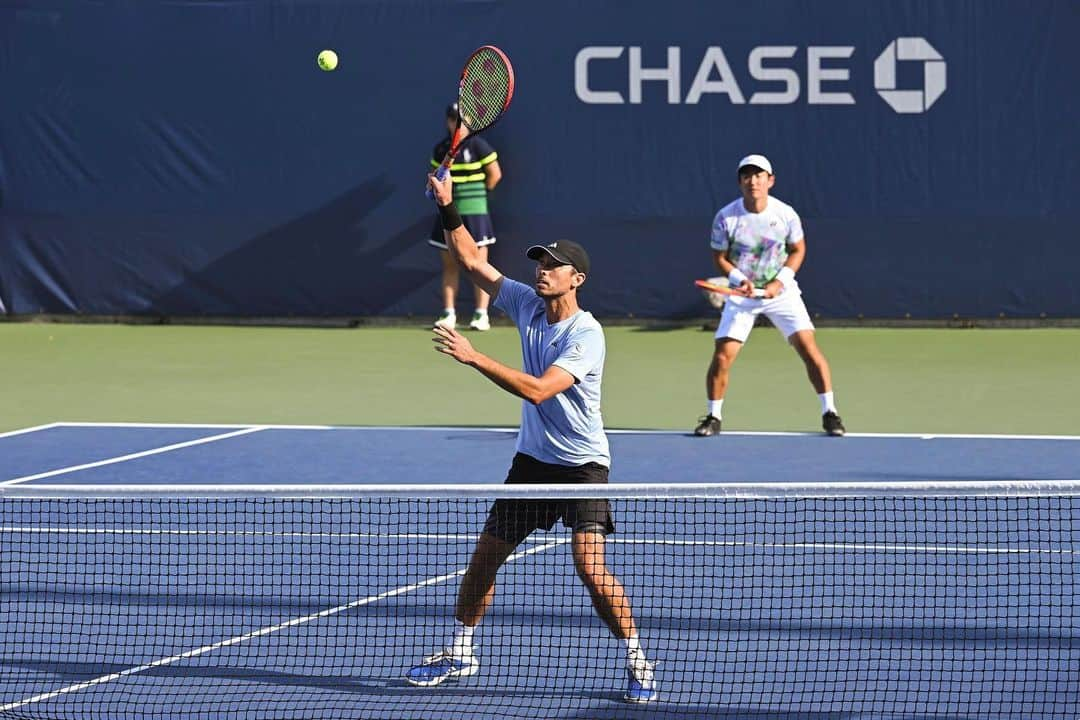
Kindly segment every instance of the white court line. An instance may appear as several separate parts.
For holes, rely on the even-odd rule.
[[[461,541],[477,541],[479,534],[401,533],[396,534],[378,533],[336,533],[214,530],[146,529],[120,528],[60,528],[21,526],[0,527],[0,532],[87,535],[213,536],[332,539],[371,539]],[[542,540],[526,539],[526,542],[546,542]]]
[[[984,439],[1007,440],[1080,440],[1080,435],[1024,435],[990,434],[938,433],[871,433],[847,432],[844,438],[891,438],[931,440],[936,439]],[[826,438],[825,433],[818,431],[725,431],[720,434],[724,436],[773,437],[807,437]],[[638,430],[604,429],[607,435],[629,434],[676,435],[690,436],[690,431],[670,430]],[[832,437],[829,442],[842,442]]]
[[[411,432],[440,431],[491,433],[518,433],[518,427],[411,426],[337,426],[315,425],[264,425],[260,428],[276,430],[395,431]],[[845,437],[852,438],[965,439],[1022,440],[1063,440],[1080,441],[1080,435],[1035,435],[944,433],[864,433],[850,432]],[[151,423],[67,422],[57,422],[54,426],[73,427],[194,428],[234,428],[249,427],[251,425],[215,424]],[[724,431],[724,436],[803,437],[825,437],[822,432],[810,431]],[[608,435],[659,435],[690,436],[691,430],[625,429],[605,429]],[[831,438],[829,442],[842,442]]]
[[[78,683],[0,706],[0,712],[5,712],[31,704],[160,667],[168,665],[283,630],[335,615],[348,610],[407,593],[422,588],[442,583],[465,574],[467,567],[456,571],[345,604],[271,626],[266,627],[225,640],[114,673]],[[507,559],[508,562],[567,543],[570,539],[562,539],[510,555]]]
[[[61,468],[54,470],[20,477],[0,482],[0,487],[4,487],[35,480],[78,471],[118,463],[184,448],[261,431],[265,427],[251,427],[241,430],[161,447],[95,462]]]
[[[128,422],[57,422],[56,426],[77,428],[81,427],[92,428],[132,428],[165,429],[231,429],[248,428],[256,426],[262,429],[332,430],[337,428],[333,426],[307,425],[270,425],[255,423],[221,424],[215,423],[182,423]]]
[[[1080,553],[1071,549],[946,545],[864,544],[854,543],[763,543],[759,542],[630,538],[609,538],[608,544],[748,548],[783,550],[795,549],[832,550],[859,552],[901,552],[975,554],[1034,554],[1071,555]],[[258,531],[94,528],[0,527],[0,532],[33,534],[187,536],[291,538],[296,539],[431,540],[458,542],[472,542],[478,539],[477,534],[391,533],[335,533]],[[544,543],[549,541],[527,538],[525,542]]]
[[[3,433],[0,433],[0,438],[4,438],[41,431],[63,426],[63,423],[50,423],[47,424],[20,429]]]
[[[570,484],[403,484],[391,485],[346,483],[337,484],[309,483],[300,485],[218,484],[173,483],[169,484],[40,484],[6,487],[0,482],[0,497],[28,499],[60,498],[127,499],[249,499],[300,500],[409,498],[414,499],[567,499],[579,496]],[[906,493],[926,497],[978,498],[1080,496],[1080,478],[1056,480],[976,480],[851,482],[841,481],[749,483],[745,482],[657,484],[647,483],[614,483],[603,486],[602,493],[606,499],[646,500],[659,499],[755,499],[760,500],[846,498],[887,498]]]
[[[262,428],[274,430],[293,430],[382,431],[453,431],[457,432],[468,431],[499,433],[518,433],[518,427],[482,427],[460,426],[341,426],[319,425],[276,425],[258,424]],[[200,428],[217,429],[250,427],[255,423],[239,424],[215,424],[108,422],[60,422],[53,425],[68,427],[81,427],[104,428],[112,427],[131,428],[181,428],[196,429]]]
[[[1080,552],[1069,549],[1052,549],[1015,547],[912,545],[826,543],[761,543],[730,541],[688,541],[656,539],[621,539],[615,538],[607,541],[614,544],[635,544],[714,547],[759,548],[780,550],[801,549],[824,550],[836,550],[858,552],[918,552],[930,554],[942,553],[969,554],[1035,554],[1072,555]]]
[[[904,438],[930,440],[937,439],[977,439],[1000,440],[1053,440],[1080,441],[1080,435],[1023,435],[1001,434],[975,434],[953,433],[847,433],[844,437],[867,438]],[[822,433],[808,433],[812,435],[824,436]]]

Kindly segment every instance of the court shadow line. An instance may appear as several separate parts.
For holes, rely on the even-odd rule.
[[[414,688],[398,676],[315,676],[260,669],[231,668],[215,666],[186,667],[162,666],[129,676],[125,682],[140,678],[191,680],[195,678],[248,681],[266,685],[311,688],[312,694],[289,696],[288,701],[295,704],[318,701],[317,691],[332,691],[373,698],[370,702],[386,702],[386,710],[401,712],[402,706],[418,700],[429,700],[436,703],[452,699],[474,700],[477,707],[494,703],[503,705],[514,698],[549,699],[572,699],[589,703],[588,707],[569,708],[555,716],[567,720],[647,720],[655,718],[677,718],[681,720],[847,720],[865,716],[865,711],[794,711],[746,706],[726,706],[658,701],[646,707],[632,708],[625,705],[616,690],[531,690],[485,687],[475,678],[435,688]],[[53,677],[59,676],[73,682],[82,682],[124,671],[132,665],[0,658],[0,666],[40,672]],[[973,716],[933,714],[889,714],[899,720],[968,720]],[[249,689],[220,693],[222,702],[237,699],[258,703],[258,692]],[[170,703],[182,704],[183,694],[174,693],[159,704],[167,708]],[[374,705],[359,705],[358,710],[382,710]],[[163,697],[159,688],[153,691],[157,699]],[[119,690],[112,690],[113,697],[126,694]],[[39,688],[36,692],[48,692],[54,688]],[[191,691],[197,695],[204,691],[196,687]],[[93,689],[86,694],[93,700]]]
[[[574,698],[584,700],[617,700],[619,696],[615,691],[587,690],[502,688],[486,686],[484,680],[472,679],[435,688],[418,688],[408,684],[403,678],[405,668],[396,668],[386,675],[316,676],[253,668],[242,668],[212,665],[196,666],[167,665],[147,669],[101,685],[128,683],[139,678],[239,680],[271,685],[298,687],[392,698],[470,698],[483,697]],[[38,672],[72,682],[83,682],[119,673],[137,665],[131,664],[0,658],[0,666]],[[50,691],[44,687],[40,692]]]
[[[789,635],[793,641],[816,637],[832,639],[899,641],[937,646],[977,643],[983,648],[999,644],[1017,648],[1030,647],[1061,649],[1080,649],[1080,627],[1024,628],[999,629],[982,626],[967,627],[957,624],[887,624],[879,622],[801,621],[764,619],[750,620],[657,615],[641,608],[635,614],[639,624],[648,633],[690,631],[720,636],[727,640],[747,640],[746,633],[759,634],[774,640]],[[356,600],[350,597],[314,599],[296,602],[246,596],[151,594],[104,592],[88,589],[76,591],[13,591],[8,585],[0,594],[4,601],[59,602],[142,607],[243,608],[282,609],[308,613],[345,605]],[[521,610],[493,608],[486,617],[484,627],[559,627],[600,626],[590,607],[583,605],[573,611],[563,607],[532,612]],[[392,619],[419,618],[450,622],[452,607],[442,604],[397,603],[392,601],[351,608],[338,614],[339,618],[355,617]],[[291,618],[253,618],[253,625],[273,625]],[[987,622],[976,617],[972,622]]]

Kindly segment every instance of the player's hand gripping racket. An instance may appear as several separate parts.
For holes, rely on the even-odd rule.
[[[510,105],[514,89],[514,72],[508,57],[495,46],[485,45],[476,50],[469,58],[462,71],[459,86],[459,118],[447,153],[435,173],[436,178],[443,180],[446,176],[463,139],[462,125],[473,135],[492,126]],[[434,196],[429,187],[426,194],[430,200]]]
[[[702,280],[698,279],[694,284],[698,287],[708,291],[725,295],[736,296],[744,296],[736,289],[728,286],[716,284],[707,280]],[[765,294],[764,290],[760,288],[755,288],[751,297],[758,298],[764,298]]]

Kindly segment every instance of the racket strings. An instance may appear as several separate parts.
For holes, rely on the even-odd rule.
[[[466,66],[462,76],[459,100],[459,107],[462,123],[473,132],[483,129],[491,125],[509,104],[513,86],[513,74],[507,60],[496,51],[483,49],[472,56]]]

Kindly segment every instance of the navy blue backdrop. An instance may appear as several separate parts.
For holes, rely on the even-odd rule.
[[[1080,244],[1076,235],[1079,5],[1073,0],[899,0],[895,2],[774,0],[763,2],[393,1],[0,0],[0,304],[4,312],[213,316],[343,316],[431,314],[437,309],[438,258],[423,242],[432,219],[421,182],[463,59],[479,44],[498,44],[514,60],[519,91],[505,120],[488,136],[499,152],[506,179],[492,197],[499,240],[492,261],[511,276],[529,277],[526,245],[568,236],[590,247],[595,267],[582,303],[600,316],[688,317],[708,309],[690,280],[712,273],[707,231],[716,208],[737,196],[735,165],[743,153],[764,152],[777,168],[775,194],[801,211],[809,255],[800,279],[812,312],[827,317],[1080,317]],[[342,61],[335,73],[318,71],[314,57],[322,48],[335,48]]]

